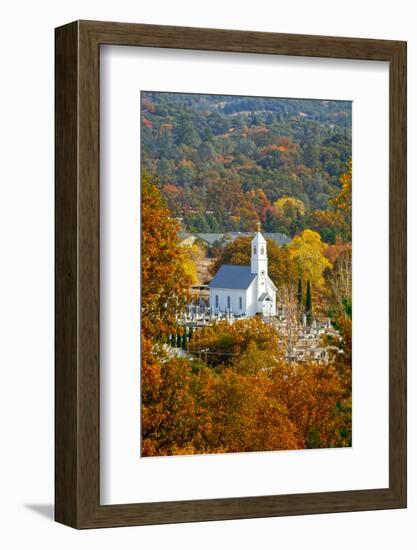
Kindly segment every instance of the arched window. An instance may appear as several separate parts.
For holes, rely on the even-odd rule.
[[[255,256],[257,253],[257,249],[255,244],[253,248],[254,254]]]

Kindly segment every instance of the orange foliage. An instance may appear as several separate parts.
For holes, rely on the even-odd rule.
[[[264,158],[267,154],[273,151],[294,153],[298,151],[299,146],[291,141],[288,137],[281,137],[276,144],[270,144],[264,147],[260,148],[259,153],[260,158]]]
[[[352,207],[352,162],[350,159],[348,166],[348,168],[346,172],[340,176],[341,190],[337,196],[332,201],[334,206],[337,210],[341,211],[346,214],[347,213],[350,215]]]
[[[327,365],[311,363],[295,364],[286,362],[280,351],[280,340],[275,330],[258,319],[251,319],[230,325],[221,323],[205,328],[197,333],[195,347],[210,346],[211,350],[233,351],[232,359],[225,354],[224,362],[210,366],[197,359],[192,360],[165,357],[158,367],[154,356],[145,348],[147,366],[142,375],[142,456],[208,453],[241,452],[345,446],[349,446],[351,425],[349,373],[347,368],[340,367],[340,373],[333,363]],[[350,346],[341,342],[339,346]]]
[[[196,332],[190,345],[190,349],[194,352],[199,352],[208,349],[216,354],[214,357],[208,360],[213,364],[233,362],[235,358],[245,352],[250,348],[251,344],[255,344],[257,351],[269,351],[271,348],[278,349],[279,343],[277,331],[270,325],[268,325],[260,319],[255,317],[244,321],[231,324],[225,321],[204,328]]]
[[[172,183],[168,183],[163,186],[163,191],[164,195],[167,194],[172,194],[176,195],[183,194],[183,189],[179,187]]]
[[[333,245],[328,245],[326,249],[325,249],[323,253],[325,257],[329,260],[331,264],[335,264],[337,259],[341,253],[352,248],[351,243],[337,242]]]
[[[142,288],[142,334],[147,338],[157,337],[170,331],[175,323],[176,315],[184,304],[186,291],[189,281],[183,269],[182,256],[183,252],[179,244],[178,234],[179,228],[178,222],[170,217],[170,212],[166,206],[158,189],[144,176],[142,180],[142,206],[141,210],[142,236],[141,278]]]
[[[281,364],[279,369],[275,370],[272,376],[281,401],[285,404],[288,411],[290,420],[297,426],[297,436],[303,441],[306,448],[332,447],[336,442],[341,419],[337,413],[337,404],[343,396],[344,392],[342,381],[335,369],[330,365],[307,363],[294,364]]]

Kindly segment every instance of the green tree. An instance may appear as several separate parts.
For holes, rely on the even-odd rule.
[[[302,303],[302,283],[301,278],[298,278],[297,298],[297,299],[299,307],[301,307]]]
[[[311,321],[312,313],[312,302],[311,289],[310,280],[308,280],[307,285],[306,295],[305,310],[308,323],[312,322]]]
[[[197,147],[201,144],[201,139],[196,131],[190,118],[183,117],[179,121],[178,125],[175,130],[175,140],[177,145],[186,145],[192,147]]]

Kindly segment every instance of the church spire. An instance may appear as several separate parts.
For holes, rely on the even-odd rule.
[[[267,244],[265,239],[260,231],[260,222],[258,222],[258,230],[252,240],[251,245],[251,272],[259,274],[266,276],[267,272]]]

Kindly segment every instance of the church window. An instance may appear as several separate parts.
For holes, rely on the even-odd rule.
[[[227,296],[227,306],[229,310],[231,306],[230,305],[230,296]]]
[[[239,307],[241,311],[243,308],[243,301],[241,295],[239,298]]]
[[[218,308],[219,306],[219,296],[217,295],[215,295],[215,307]]]
[[[254,245],[254,250],[253,248],[254,252],[254,254],[255,256],[257,252],[256,245]]]
[[[260,254],[263,255],[264,255],[265,251],[264,246],[263,247],[262,245]]]

